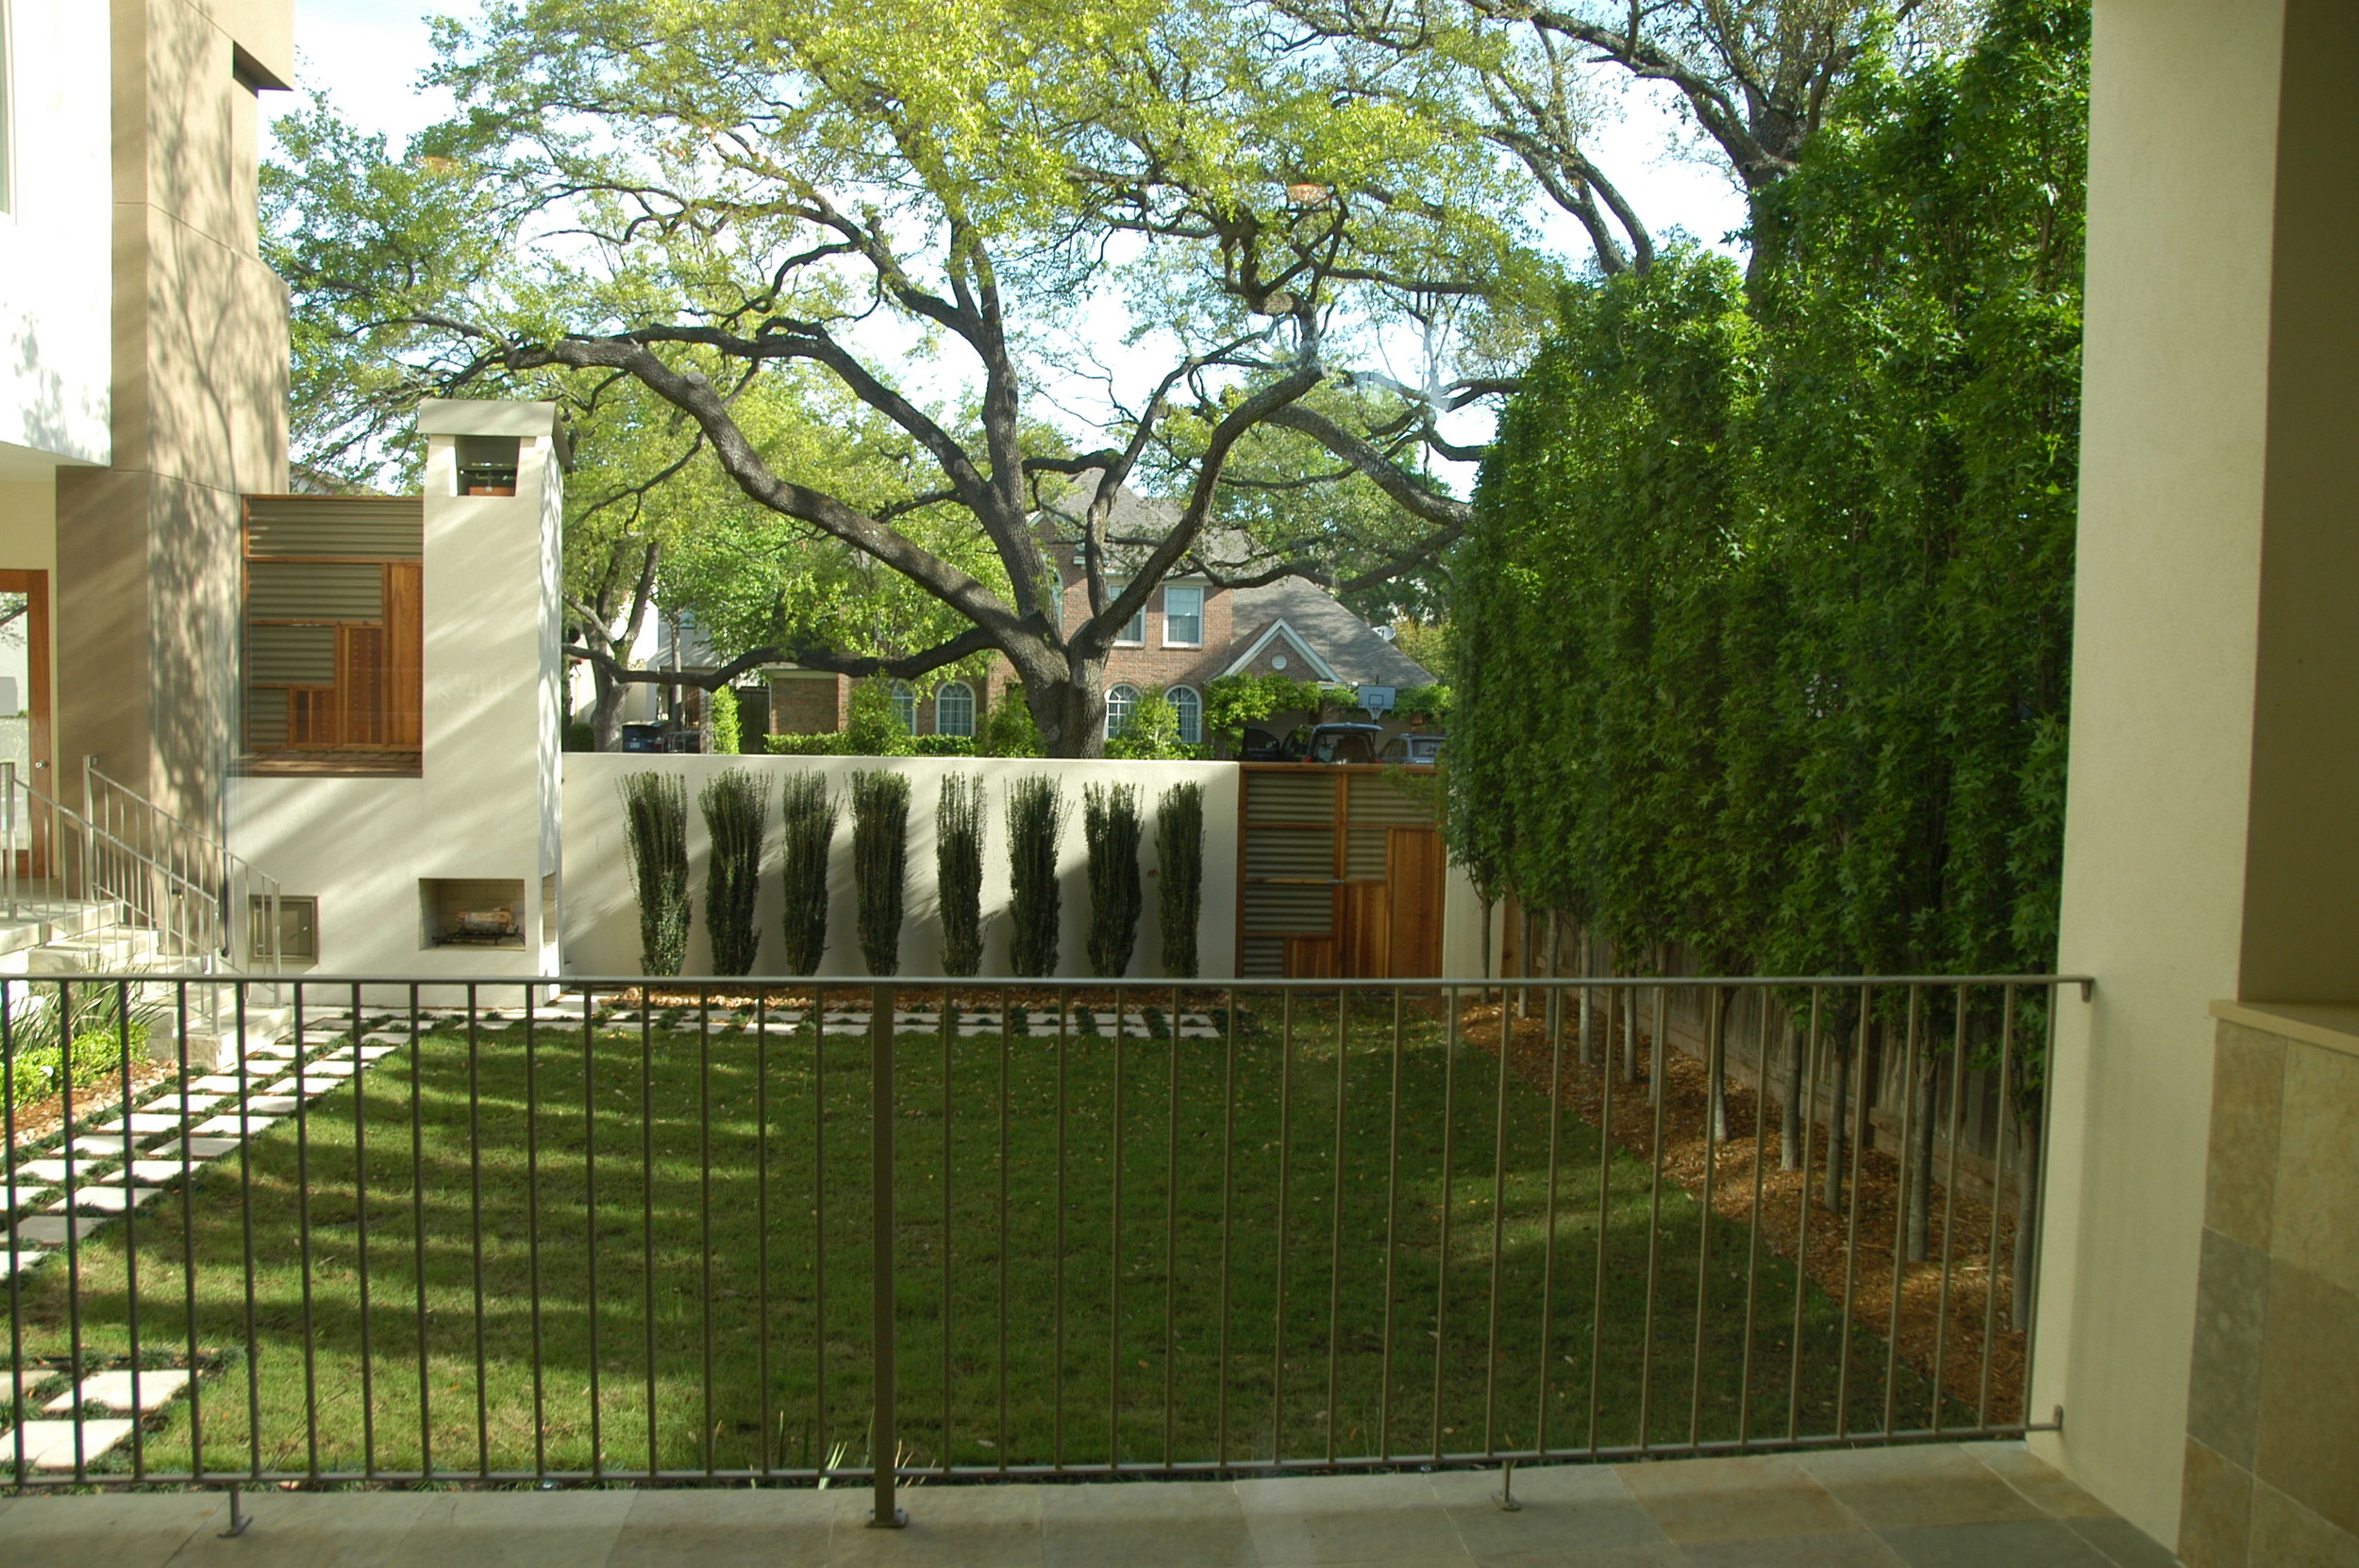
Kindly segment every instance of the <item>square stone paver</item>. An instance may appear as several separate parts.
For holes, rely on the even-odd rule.
[[[61,1247],[65,1244],[69,1232],[77,1239],[87,1237],[105,1224],[101,1219],[83,1217],[69,1219],[45,1215],[20,1220],[13,1227],[14,1243],[21,1248],[28,1245],[46,1248]]]
[[[52,1256],[50,1252],[33,1249],[28,1243],[25,1250],[8,1250],[0,1245],[0,1282],[20,1275],[28,1275],[40,1267]]]
[[[186,1117],[179,1114],[150,1111],[134,1112],[127,1119],[129,1131],[136,1137],[178,1131]],[[115,1147],[121,1148],[120,1135],[125,1130],[125,1119],[118,1118],[102,1124],[94,1130],[99,1133],[116,1133]],[[89,1140],[76,1140],[76,1148],[87,1148]]]
[[[63,1197],[46,1208],[46,1213],[60,1214],[69,1212],[69,1208],[85,1213],[120,1214],[130,1209],[142,1206],[160,1194],[162,1190],[155,1187],[137,1187],[129,1188],[94,1185],[75,1191],[70,1200]]]
[[[86,1135],[75,1138],[68,1147],[73,1154],[99,1159],[121,1159],[126,1157],[126,1141],[118,1125],[116,1132],[109,1136]],[[135,1154],[141,1143],[155,1135],[155,1130],[176,1130],[181,1124],[179,1118],[171,1118],[169,1127],[152,1130],[134,1130],[127,1141],[128,1149]]]
[[[52,1185],[61,1183],[67,1178],[69,1160],[61,1159],[38,1159],[26,1161],[18,1168],[18,1177],[25,1184]],[[72,1174],[77,1181],[92,1179],[109,1162],[104,1158],[87,1158],[71,1161]]]
[[[200,1168],[204,1162],[228,1155],[239,1147],[240,1140],[232,1137],[192,1136],[185,1141],[189,1157],[194,1167]],[[183,1141],[176,1139],[161,1144],[150,1152],[157,1159],[170,1162],[176,1169],[179,1166]]]
[[[1902,1446],[1802,1454],[1794,1461],[1872,1530],[1878,1530],[2041,1518],[2044,1512],[1985,1467],[1952,1446]]]
[[[1617,1465],[1614,1471],[1674,1543],[1798,1535],[1837,1534],[1862,1529],[1862,1524],[1791,1460],[1768,1456]]]
[[[217,1138],[235,1138],[246,1133],[259,1133],[275,1125],[276,1117],[270,1115],[249,1113],[215,1116],[191,1129],[192,1136],[208,1136]]]
[[[286,1115],[293,1113],[300,1104],[300,1098],[293,1094],[270,1093],[248,1097],[244,1107],[248,1112],[259,1115]]]
[[[0,1434],[0,1464],[13,1465],[21,1450],[29,1465],[43,1470],[70,1470],[75,1466],[77,1423],[69,1420],[26,1422],[10,1433]],[[79,1424],[82,1461],[90,1464],[129,1435],[135,1423],[128,1419],[88,1420]]]
[[[28,1399],[36,1395],[42,1387],[63,1376],[58,1369],[41,1366],[30,1366],[0,1373],[0,1407],[5,1407],[18,1399]]]
[[[53,1414],[70,1413],[77,1400],[84,1405],[147,1413],[168,1405],[190,1380],[190,1373],[184,1369],[142,1369],[138,1376],[137,1406],[133,1402],[133,1374],[127,1369],[99,1373],[85,1378],[77,1387],[52,1399],[42,1408]]]
[[[225,1102],[226,1095],[214,1093],[195,1093],[185,1095],[165,1095],[144,1105],[142,1109],[149,1113],[171,1112],[192,1114],[209,1112]]]
[[[192,1175],[205,1168],[205,1159],[192,1159],[184,1169],[183,1161],[176,1158],[136,1159],[109,1180],[116,1182],[126,1180],[138,1183],[160,1184],[179,1179],[184,1174]]]

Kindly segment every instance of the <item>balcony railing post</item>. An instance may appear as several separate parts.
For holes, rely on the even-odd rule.
[[[17,770],[13,760],[0,761],[0,877],[5,877],[7,898],[10,918],[19,915],[17,876],[18,855],[16,847],[16,817]]]
[[[907,1515],[895,1505],[897,1459],[895,1243],[895,988],[888,984],[873,987],[871,1006],[872,1108],[872,1271],[874,1311],[874,1399],[871,1452],[876,1501],[870,1527],[897,1528],[907,1524]],[[824,1050],[824,1017],[815,1010],[820,1044]]]

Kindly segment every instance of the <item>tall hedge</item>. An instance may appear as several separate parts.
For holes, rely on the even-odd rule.
[[[829,903],[829,864],[838,814],[824,775],[814,771],[788,776],[783,787],[781,825],[781,874],[783,895],[784,972],[791,975],[817,975],[827,947]]]
[[[897,974],[906,887],[906,843],[911,788],[907,775],[883,771],[853,773],[850,783],[854,826],[854,872],[860,943],[866,967],[872,975],[888,976]]]
[[[678,776],[650,771],[624,775],[618,785],[625,806],[626,842],[640,919],[643,974],[652,976],[678,976],[683,966],[692,919],[686,842],[687,806],[685,784]]]
[[[699,792],[699,805],[707,826],[711,849],[707,873],[706,908],[714,975],[740,976],[753,973],[761,942],[757,920],[760,873],[768,826],[766,792],[758,776],[747,769],[730,768],[711,778]]]
[[[1102,977],[1118,977],[1127,972],[1135,947],[1137,926],[1144,905],[1138,855],[1143,836],[1136,786],[1118,783],[1084,786],[1084,829],[1091,904],[1087,949],[1094,973]]]
[[[936,809],[936,883],[939,913],[942,973],[953,976],[973,976],[980,970],[983,932],[980,900],[986,829],[982,779],[976,774],[951,774],[941,778]]]
[[[1011,870],[1011,970],[1019,976],[1054,976],[1060,960],[1061,928],[1060,847],[1067,806],[1053,776],[1030,776],[1014,780],[1009,789],[1006,808]]]
[[[1481,884],[1567,917],[1633,967],[1675,942],[1703,968],[1800,974],[2046,969],[2054,962],[2077,436],[2087,14],[2065,0],[1999,0],[1971,54],[1902,71],[1869,61],[1801,163],[1757,205],[1752,275],[1694,249],[1566,292],[1560,325],[1504,416],[1456,563],[1450,830],[1453,852]]]
[[[1157,805],[1156,836],[1163,973],[1174,978],[1194,978],[1198,973],[1198,929],[1200,925],[1204,835],[1204,792],[1201,783],[1185,782],[1164,790]]]

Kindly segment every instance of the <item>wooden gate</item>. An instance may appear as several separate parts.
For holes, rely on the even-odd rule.
[[[1387,978],[1432,976],[1440,967],[1445,859],[1433,804],[1414,776],[1380,767],[1246,763],[1243,769],[1238,972],[1246,976]]]

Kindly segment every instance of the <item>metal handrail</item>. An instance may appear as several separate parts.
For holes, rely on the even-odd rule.
[[[94,756],[85,756],[83,771],[84,822],[122,842],[146,846],[145,859],[190,887],[209,889],[219,914],[219,940],[209,945],[231,970],[277,974],[283,964],[280,883],[230,850],[225,842],[105,773]],[[265,940],[258,944],[253,927],[255,912],[259,911]]]
[[[218,860],[191,842],[172,843],[162,826],[186,826],[112,780],[108,780],[125,799],[123,815],[103,825],[92,811],[77,812],[19,776],[13,763],[0,763],[0,892],[11,918],[23,918],[36,886],[43,901],[118,904],[126,926],[154,932],[165,957],[193,961],[206,973],[240,968],[240,936],[230,899],[261,875],[233,857]],[[127,802],[148,806],[147,833],[137,839],[116,827],[135,828]],[[275,932],[276,885],[263,878]],[[190,829],[189,839],[203,842],[203,836]]]

